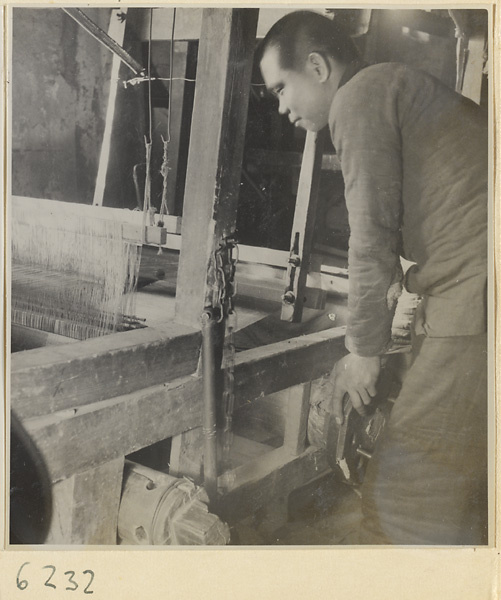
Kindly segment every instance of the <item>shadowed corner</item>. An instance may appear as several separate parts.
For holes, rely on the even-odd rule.
[[[49,475],[40,453],[13,412],[11,416],[10,467],[10,519],[9,544],[44,544],[50,526],[52,511],[52,501]]]

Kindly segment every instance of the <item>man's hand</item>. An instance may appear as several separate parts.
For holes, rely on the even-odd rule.
[[[343,408],[343,399],[346,393],[348,393],[354,408],[362,415],[366,414],[365,406],[371,403],[372,397],[376,395],[376,384],[379,376],[381,365],[381,360],[379,356],[369,357],[361,357],[351,353],[336,363],[330,375],[330,380],[334,388],[333,399],[333,413],[338,424],[341,425],[344,419]]]

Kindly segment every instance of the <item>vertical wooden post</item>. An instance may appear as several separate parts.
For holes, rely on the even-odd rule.
[[[482,96],[483,70],[485,59],[485,42],[486,44],[485,34],[479,33],[474,35],[468,40],[467,51],[467,56],[464,74],[461,89],[461,94],[479,104]]]
[[[115,545],[117,541],[117,525],[124,465],[124,457],[120,457],[90,470],[76,474],[69,478],[56,483],[52,486],[53,506],[53,514],[50,529],[45,544],[62,544]]]
[[[175,214],[176,198],[176,191],[178,184],[178,174],[181,139],[185,93],[187,84],[184,80],[187,76],[188,42],[182,41],[174,41],[174,52],[173,77],[177,78],[172,83],[172,98],[169,98],[169,109],[172,113],[170,132],[171,138],[169,156],[169,174],[167,180],[167,201],[169,214]],[[168,115],[164,118],[168,120]]]
[[[185,192],[182,229],[182,244],[177,283],[176,306],[176,320],[200,328],[200,317],[204,307],[209,304],[212,284],[210,269],[212,255],[222,239],[234,231],[242,161],[258,10],[254,9],[232,9],[212,8],[203,10],[202,28],[199,48],[196,84]]]
[[[292,230],[289,263],[286,275],[286,287],[283,298],[281,315],[281,319],[290,322],[300,322],[302,318],[303,307],[305,302],[305,296],[307,275],[309,270],[317,205],[317,200],[322,158],[323,134],[308,132],[306,137],[298,189]]]

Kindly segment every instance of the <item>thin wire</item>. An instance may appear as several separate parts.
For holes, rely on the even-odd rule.
[[[130,79],[122,82],[126,89],[129,85],[132,86],[137,85],[144,82],[149,78],[140,76],[135,78]],[[196,79],[181,77],[172,77],[172,81],[182,81],[194,83],[196,82]],[[153,77],[155,78],[151,78],[151,81],[171,81],[171,78]],[[257,83],[251,83],[251,86],[254,87],[265,88],[266,86],[265,84]]]

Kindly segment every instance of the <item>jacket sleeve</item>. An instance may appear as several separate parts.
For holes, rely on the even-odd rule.
[[[401,138],[397,114],[397,91],[377,80],[372,82],[372,87],[348,84],[336,94],[331,113],[331,131],[335,147],[340,159],[345,185],[345,194],[351,231],[349,246],[349,294],[348,301],[349,315],[347,327],[346,346],[349,351],[360,356],[373,356],[383,353],[391,341],[391,326],[397,297],[400,291],[401,271],[399,256],[400,240],[402,172]]]

